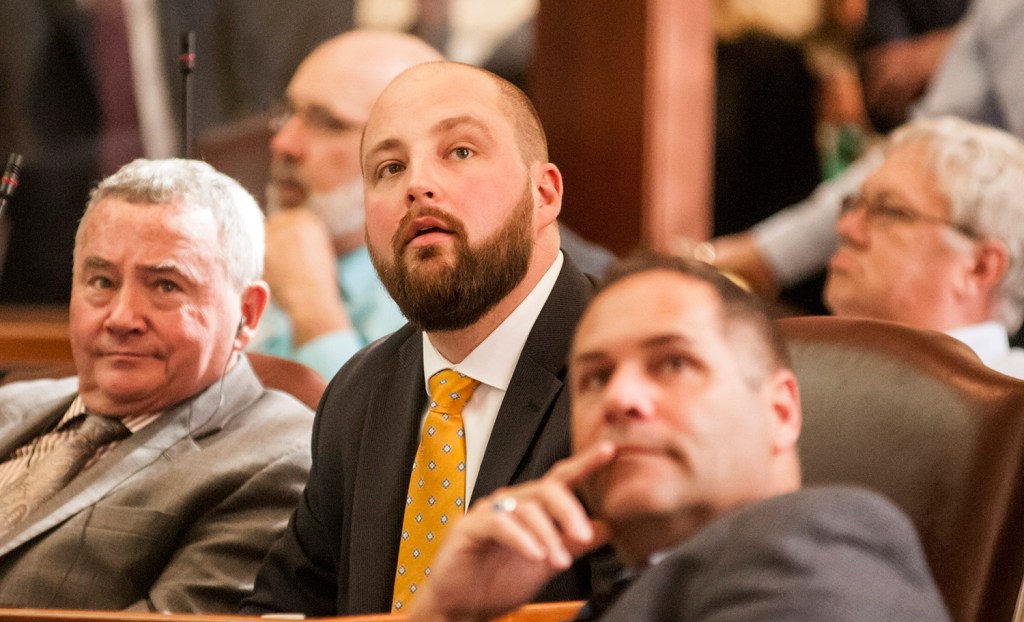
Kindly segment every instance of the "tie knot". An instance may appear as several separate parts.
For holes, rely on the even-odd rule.
[[[429,380],[431,395],[431,409],[438,409],[451,414],[460,414],[480,382],[450,369],[445,369],[432,376]]]
[[[83,418],[81,424],[75,429],[75,433],[86,439],[91,447],[97,448],[128,436],[130,432],[120,419],[93,414],[85,413],[79,416]]]

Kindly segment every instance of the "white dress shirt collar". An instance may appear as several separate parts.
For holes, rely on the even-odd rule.
[[[968,345],[978,356],[982,361],[991,366],[991,361],[1004,357],[1009,353],[1010,349],[1007,331],[1003,325],[995,321],[989,321],[981,323],[965,326],[946,331],[949,335]]]
[[[556,281],[564,260],[560,251],[555,260],[533,289],[518,307],[460,363],[454,364],[447,360],[432,344],[427,334],[423,332],[424,383],[429,396],[429,378],[440,370],[451,368],[479,381],[483,384],[505,391],[509,384],[528,336]]]

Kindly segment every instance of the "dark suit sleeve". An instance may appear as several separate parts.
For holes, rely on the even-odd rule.
[[[282,536],[271,548],[257,576],[253,593],[244,600],[241,612],[250,615],[277,612],[300,612],[310,616],[336,615],[337,601],[336,567],[337,535],[321,521],[320,504],[316,490],[319,479],[315,451],[308,484]],[[314,427],[312,447],[318,447],[320,416]]]
[[[752,620],[839,621],[885,620],[889,622],[947,621],[949,617],[929,572],[915,532],[908,519],[890,503],[875,494],[859,490],[834,488],[804,491],[758,503],[713,522],[636,581],[609,612],[608,619],[697,620],[704,622],[744,622]]]
[[[195,519],[182,542],[149,591],[147,599],[134,603],[128,610],[169,612],[192,611],[234,611],[241,600],[250,590],[261,559],[282,530],[297,496],[305,481],[309,465],[308,449],[303,446],[280,457],[255,473],[231,495]]]

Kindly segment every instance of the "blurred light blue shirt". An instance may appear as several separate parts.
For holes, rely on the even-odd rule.
[[[368,250],[364,246],[337,259],[337,281],[353,328],[323,335],[297,348],[293,344],[292,324],[288,315],[271,300],[257,332],[248,349],[253,351],[295,360],[312,368],[329,381],[352,355],[367,344],[394,331],[407,322],[379,280],[370,260]]]

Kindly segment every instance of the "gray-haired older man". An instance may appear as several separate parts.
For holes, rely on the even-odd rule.
[[[234,181],[201,162],[136,160],[100,183],[93,193],[76,235],[69,331],[78,377],[10,384],[0,392],[0,606],[179,611],[232,611],[251,585],[261,558],[283,528],[308,473],[311,411],[291,397],[263,388],[241,352],[255,331],[268,300],[267,285],[261,281],[264,233],[262,215],[253,198]]]
[[[847,200],[837,224],[840,246],[830,262],[824,300],[836,315],[887,320],[950,333],[970,346],[986,364],[1004,373],[1024,378],[1024,351],[1009,348],[1007,333],[1018,330],[1024,315],[1024,203],[1020,200],[1024,181],[1024,143],[1008,133],[949,117],[913,121],[893,133],[880,167],[866,179],[859,194]]]

